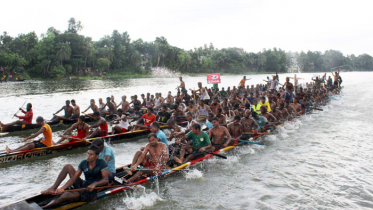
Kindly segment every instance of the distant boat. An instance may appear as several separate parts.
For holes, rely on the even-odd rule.
[[[22,82],[26,80],[27,79],[23,79],[19,80],[1,80],[0,82]]]

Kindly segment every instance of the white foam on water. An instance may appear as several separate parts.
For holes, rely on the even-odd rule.
[[[203,178],[203,174],[202,171],[196,170],[198,169],[192,169],[194,170],[186,171],[184,172],[183,175],[186,179],[198,179]]]
[[[162,199],[157,193],[153,192],[149,192],[147,193],[144,187],[140,186],[133,190],[135,191],[129,194],[131,195],[126,194],[126,196],[123,200],[123,203],[126,205],[127,209],[142,209],[148,207],[154,206],[158,201],[163,201],[163,197]]]

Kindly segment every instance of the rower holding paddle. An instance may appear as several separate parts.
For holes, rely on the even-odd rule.
[[[163,169],[169,159],[169,156],[167,146],[163,143],[159,141],[159,139],[155,133],[151,133],[148,137],[149,142],[145,147],[143,152],[139,151],[134,156],[131,166],[131,172],[136,172],[137,168],[140,164],[145,168],[152,169],[155,170],[143,171],[137,171],[131,178],[127,180],[123,178],[122,179],[125,183],[130,183],[140,178],[144,175],[153,176],[159,174],[159,169]]]
[[[24,116],[19,116],[16,114],[14,114],[14,116],[19,118],[20,119],[16,121],[11,123],[5,124],[4,124],[0,122],[0,126],[5,127],[5,126],[22,125],[32,124],[33,114],[32,105],[33,104],[29,103],[27,105],[26,111],[25,111],[21,108],[18,109],[21,111],[26,115]]]
[[[97,111],[98,112],[99,112],[99,108],[98,107],[95,103],[95,100],[93,99],[90,100],[90,105],[87,109],[82,112],[82,113],[86,114],[87,117],[86,111],[87,112],[90,108],[92,111],[92,113]]]
[[[231,136],[227,128],[219,125],[219,119],[215,117],[212,120],[213,127],[209,130],[209,137],[212,141],[211,140],[212,147],[212,151],[220,150],[221,149],[228,146],[231,140]]]
[[[101,117],[99,112],[94,112],[93,114],[93,118],[98,121],[98,122],[91,126],[91,129],[93,128],[97,128],[95,130],[91,130],[90,133],[88,137],[90,138],[95,137],[103,137],[108,135],[108,125],[106,120],[102,117]]]
[[[88,150],[87,155],[87,159],[81,161],[79,165],[77,170],[70,164],[65,165],[56,180],[54,184],[47,190],[40,192],[45,195],[56,194],[61,196],[53,200],[46,205],[41,208],[45,209],[49,209],[53,207],[57,206],[65,202],[89,202],[95,200],[97,196],[97,191],[93,188],[100,186],[104,186],[108,184],[108,167],[105,160],[99,159],[100,150],[96,145],[91,145]],[[70,188],[70,187],[75,189],[86,188],[85,190],[73,192],[65,192],[66,189]],[[59,185],[63,182],[67,175],[71,178],[62,187],[58,188]],[[80,177],[83,172],[86,180],[82,180]]]
[[[180,158],[174,157],[175,162],[182,164],[195,159],[203,157],[206,155],[205,151],[211,149],[211,144],[210,140],[209,135],[201,130],[201,128],[200,124],[196,123],[192,125],[192,131],[191,131],[182,137],[182,142],[186,143],[186,139],[190,139],[193,141],[189,141],[185,144],[183,146],[180,153]],[[190,154],[184,159],[185,155],[187,151]]]
[[[28,143],[16,149],[9,149],[8,145],[7,147],[6,145],[6,153],[8,154],[20,151],[26,150],[30,150],[36,148],[48,147],[52,146],[52,131],[49,125],[45,123],[43,118],[39,116],[36,120],[37,124],[42,127],[41,128],[38,132],[22,140],[24,142],[30,139],[32,139],[36,137],[40,134],[43,133],[44,137],[44,140],[41,140]]]
[[[72,141],[81,140],[86,141],[86,137],[87,139],[89,135],[89,125],[84,122],[85,120],[85,116],[80,116],[77,123],[74,124],[62,134],[58,135],[62,138],[57,142],[57,144],[61,143],[65,140],[68,139],[70,143]],[[67,136],[65,135],[72,131],[75,129],[77,129],[77,135],[75,136]]]
[[[117,113],[119,117],[119,118],[114,120],[110,123],[111,125],[116,124],[117,124],[112,130],[117,134],[124,133],[130,130],[130,123],[126,116],[126,115],[123,114],[123,110],[118,108]]]
[[[48,122],[58,122],[60,120],[67,120],[71,117],[72,117],[74,113],[74,109],[71,105],[70,107],[70,101],[68,100],[67,99],[65,103],[66,105],[64,106],[59,110],[55,113],[53,115],[55,116]],[[62,111],[63,109],[65,113],[65,115],[63,116],[58,116],[57,114]]]

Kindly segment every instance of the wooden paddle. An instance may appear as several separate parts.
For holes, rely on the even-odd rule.
[[[252,133],[244,132],[241,134],[255,135],[274,135],[274,133]]]
[[[316,110],[323,111],[323,109],[317,108],[310,108]]]
[[[227,159],[227,157],[222,155],[208,152],[205,151],[205,153],[213,155],[224,159]],[[199,149],[194,147],[190,145],[184,144],[181,145],[188,146],[194,149],[199,150]]]
[[[26,102],[26,100],[24,103],[19,109],[13,116],[12,119],[14,118],[17,113],[18,115],[18,112],[22,109]]]
[[[237,141],[253,144],[262,145],[263,147],[264,144],[257,142],[247,140],[243,140],[231,138],[232,141]]]
[[[186,171],[191,169],[158,169],[158,171]],[[157,169],[155,169],[139,168],[135,169],[138,171],[153,171]],[[123,169],[126,170],[132,170],[129,168],[125,168],[127,169]]]
[[[97,187],[93,188],[94,190],[105,189],[116,187],[122,187],[125,185],[113,185],[109,186]],[[64,190],[64,192],[77,192],[81,191],[88,190],[88,188],[80,188],[80,189]],[[54,194],[56,193],[51,193]]]

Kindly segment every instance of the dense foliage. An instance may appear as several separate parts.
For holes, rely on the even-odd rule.
[[[6,67],[2,74],[20,74],[46,78],[56,78],[74,75],[97,75],[100,71],[114,74],[131,74],[138,73],[145,74],[153,67],[163,67],[183,73],[218,73],[279,72],[285,72],[289,69],[299,69],[304,72],[329,71],[332,67],[341,66],[346,70],[373,70],[373,60],[372,56],[365,54],[357,56],[353,55],[344,56],[341,52],[333,50],[323,52],[312,52],[312,51],[297,53],[286,52],[280,49],[268,49],[255,53],[248,53],[239,48],[231,48],[217,49],[212,44],[186,51],[169,44],[165,37],[157,37],[154,42],[145,42],[141,39],[132,41],[127,32],[121,33],[116,30],[110,35],[105,36],[98,41],[94,41],[90,38],[79,34],[82,29],[81,22],[71,18],[68,22],[68,29],[62,33],[51,26],[39,39],[34,31],[27,34],[21,34],[14,38],[10,36],[5,32],[0,37],[0,66]]]

